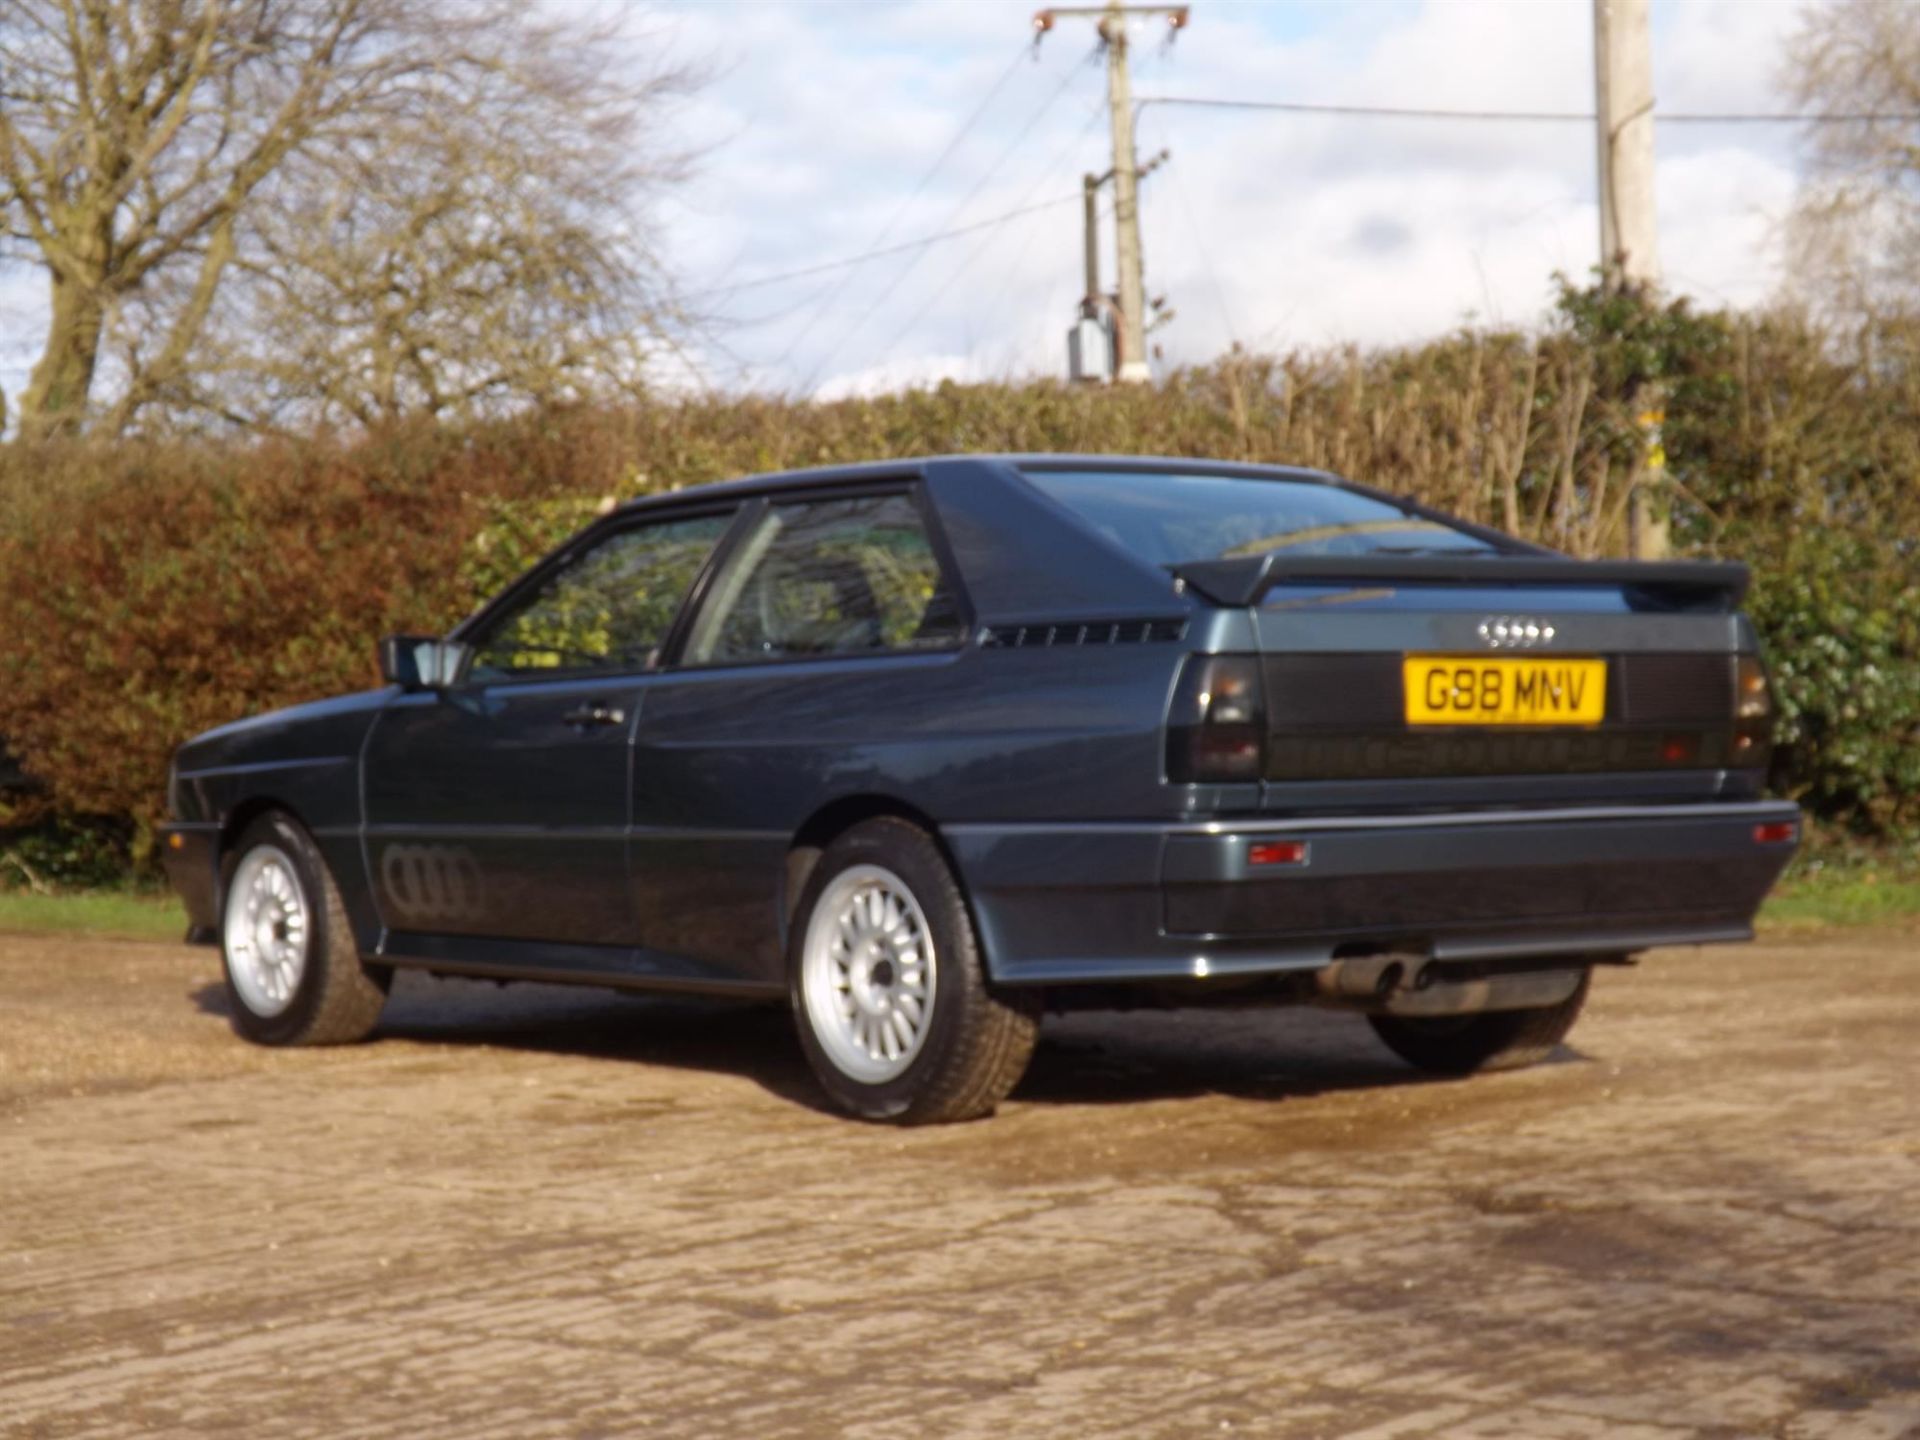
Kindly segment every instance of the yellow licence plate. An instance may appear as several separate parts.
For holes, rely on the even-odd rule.
[[[1606,662],[1598,658],[1492,658],[1409,656],[1403,662],[1406,722],[1410,725],[1477,725],[1598,726],[1605,716]]]

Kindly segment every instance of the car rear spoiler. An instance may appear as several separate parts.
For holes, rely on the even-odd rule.
[[[1242,558],[1188,562],[1169,567],[1175,576],[1214,603],[1235,606],[1254,605],[1272,588],[1285,582],[1447,585],[1619,585],[1648,608],[1736,610],[1747,591],[1751,574],[1745,565],[1731,562],[1579,560],[1556,555],[1468,553],[1460,556],[1376,554],[1345,556],[1267,554]]]

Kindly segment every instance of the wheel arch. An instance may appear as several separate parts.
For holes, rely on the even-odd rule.
[[[272,813],[283,813],[304,829],[308,828],[297,810],[278,796],[253,793],[244,797],[230,808],[221,820],[213,857],[213,890],[216,933],[227,902],[226,887],[229,860],[247,829],[263,816]]]
[[[285,813],[304,829],[311,829],[294,807],[276,796],[260,794],[247,796],[232,807],[221,822],[216,859],[216,865],[224,866],[226,858],[247,828],[262,816],[276,811]]]
[[[842,833],[865,821],[886,817],[901,819],[926,833],[942,853],[971,911],[963,876],[935,820],[922,809],[896,796],[876,792],[841,796],[817,809],[793,834],[782,873],[778,912],[780,941],[783,953],[790,948],[791,928],[800,899],[825,848]]]

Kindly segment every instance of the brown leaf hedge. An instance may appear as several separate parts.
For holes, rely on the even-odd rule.
[[[1047,381],[958,386],[823,404],[760,397],[663,400],[624,408],[543,414],[463,429],[417,425],[359,437],[0,447],[0,734],[52,814],[117,822],[141,844],[161,811],[167,758],[184,737],[241,715],[374,683],[373,640],[393,630],[442,631],[608,499],[791,466],[966,451],[1110,451],[1284,462],[1326,467],[1583,555],[1625,553],[1628,505],[1642,451],[1633,411],[1658,386],[1679,550],[1749,560],[1758,576],[1750,607],[1767,640],[1784,709],[1776,784],[1832,823],[1869,838],[1911,838],[1920,827],[1920,327],[1889,323],[1842,344],[1796,317],[1705,314],[1569,290],[1540,334],[1466,333],[1407,349],[1225,358],[1150,387],[1092,390]]]

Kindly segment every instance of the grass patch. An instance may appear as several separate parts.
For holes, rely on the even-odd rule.
[[[77,935],[106,938],[125,938],[179,942],[184,936],[187,924],[184,910],[177,896],[116,890],[99,890],[59,894],[0,892],[0,933]]]
[[[1860,925],[1893,925],[1920,920],[1920,878],[1816,874],[1784,881],[1763,907],[1759,917],[1760,927],[1772,929],[1797,929]]]
[[[1901,925],[1920,921],[1920,851],[1909,847],[1853,847],[1815,831],[1806,849],[1797,857],[1760,913],[1759,924],[1768,928],[1818,928],[1860,925]]]

